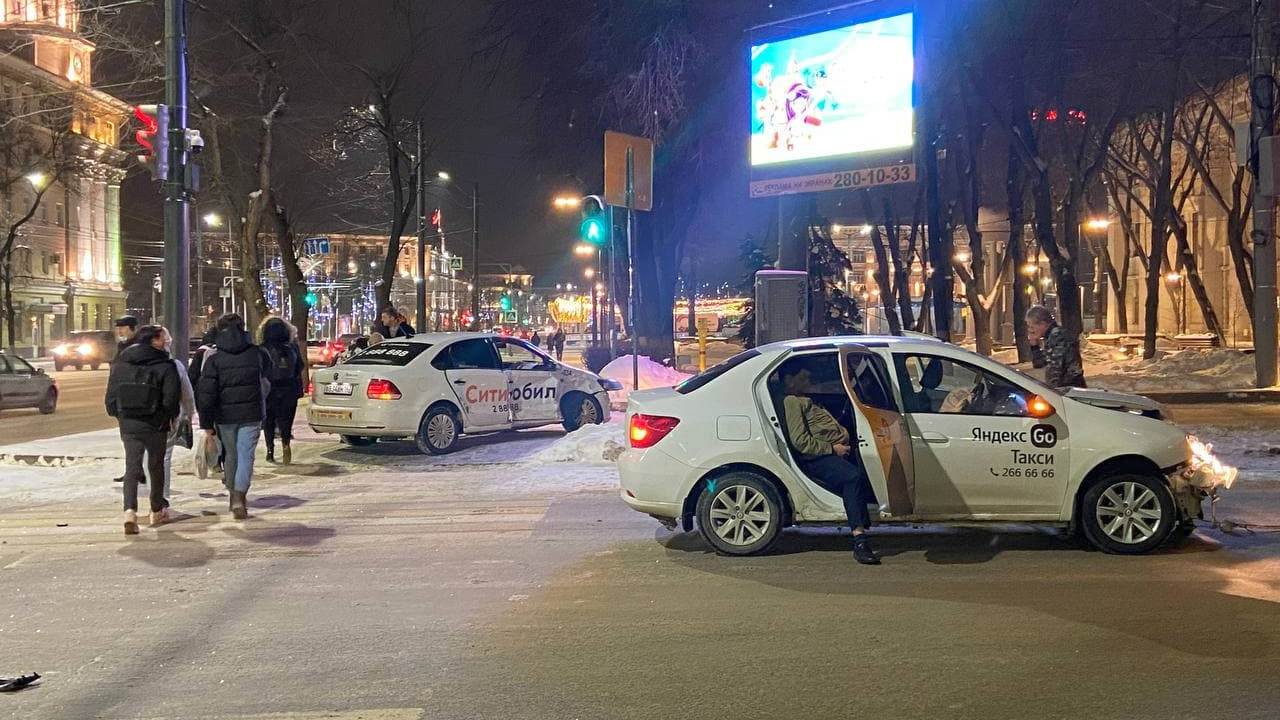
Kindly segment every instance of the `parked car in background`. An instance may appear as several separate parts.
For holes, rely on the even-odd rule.
[[[53,350],[55,369],[60,372],[69,366],[82,370],[87,367],[96,370],[111,363],[117,352],[117,340],[111,331],[98,331],[78,331],[70,333],[64,341],[56,345]]]
[[[0,350],[0,409],[37,408],[41,414],[51,414],[56,411],[58,392],[56,381],[42,370],[35,368],[22,358],[8,355]]]
[[[329,351],[328,342],[323,340],[308,340],[306,344],[307,364],[312,367],[332,365],[332,360],[329,355]]]

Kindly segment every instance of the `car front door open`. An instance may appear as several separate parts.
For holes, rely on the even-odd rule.
[[[915,515],[915,477],[911,441],[901,412],[894,395],[886,364],[882,357],[860,344],[841,347],[839,363],[842,381],[856,411],[859,452],[880,505],[881,513],[901,517]]]

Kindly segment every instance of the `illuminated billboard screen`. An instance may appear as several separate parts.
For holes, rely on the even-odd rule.
[[[913,145],[913,104],[914,62],[913,14],[905,13],[793,38],[754,45],[751,49],[751,165],[757,167],[890,150]]]

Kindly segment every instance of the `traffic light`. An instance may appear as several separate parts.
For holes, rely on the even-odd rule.
[[[151,104],[135,106],[132,112],[143,127],[135,132],[135,138],[141,150],[136,159],[150,169],[153,179],[166,180],[168,173],[168,149],[169,141],[168,134],[169,126],[168,107],[164,105]]]
[[[512,301],[510,296],[503,294],[500,299],[500,306],[502,311],[506,312],[512,310]]]
[[[587,199],[583,204],[583,217],[580,226],[580,236],[583,241],[597,247],[603,246],[608,243],[610,230],[607,210],[592,199]]]
[[[310,308],[314,308],[318,301],[318,295],[314,292],[309,292],[305,295],[304,300],[305,304]]]

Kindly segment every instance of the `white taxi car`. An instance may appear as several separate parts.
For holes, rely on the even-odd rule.
[[[858,336],[796,340],[748,350],[678,386],[632,393],[627,410],[629,447],[619,459],[622,500],[670,526],[697,527],[712,546],[722,553],[739,555],[766,552],[786,525],[845,521],[841,500],[804,476],[792,451],[783,414],[782,376],[802,367],[810,370],[811,386],[807,394],[855,434],[878,504],[872,515],[885,522],[1008,522],[1058,524],[1080,531],[1091,543],[1108,552],[1130,554],[1150,551],[1172,537],[1189,535],[1204,498],[1233,483],[1237,471],[1218,462],[1206,446],[1159,417],[1159,408],[1145,399],[1098,391],[1056,390],[988,358],[932,339]]]
[[[423,453],[442,454],[453,450],[460,435],[534,427],[559,422],[567,429],[609,421],[610,406],[607,391],[621,389],[621,384],[560,363],[523,340],[479,333],[429,333],[384,342],[357,354],[341,364],[315,371],[308,423],[317,432],[338,434],[351,445],[369,445],[380,439],[414,438]]]

